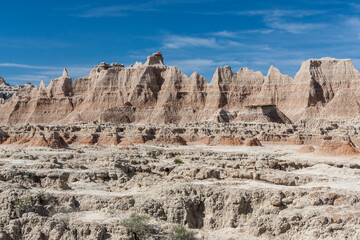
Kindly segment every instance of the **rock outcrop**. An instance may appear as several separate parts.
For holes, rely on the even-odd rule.
[[[336,141],[323,141],[319,146],[314,152],[314,154],[320,155],[335,156],[350,156],[359,155],[360,153],[356,148],[352,142],[348,142],[344,141],[340,142]]]
[[[244,144],[246,145],[244,146],[262,146],[261,142],[256,138],[253,138],[246,140]]]
[[[296,151],[298,153],[311,153],[315,151],[314,147],[309,145],[304,145],[306,146],[303,146]]]
[[[3,104],[9,99],[18,91],[22,88],[31,86],[31,84],[29,83],[25,84],[25,86],[20,86],[18,85],[14,86],[10,86],[0,75],[0,105]]]
[[[9,86],[4,79],[4,77],[3,79],[0,75],[0,86]]]
[[[311,59],[302,63],[300,70],[296,75],[294,79],[281,73],[277,68],[271,66],[266,77],[262,73],[243,68],[234,74],[229,66],[218,67],[210,83],[207,83],[204,77],[195,72],[189,77],[182,73],[178,68],[164,65],[164,60],[161,52],[156,52],[143,64],[138,62],[134,65],[126,68],[123,64],[114,63],[110,64],[102,63],[93,69],[88,76],[76,79],[73,83],[65,68],[62,76],[52,80],[48,86],[43,83],[38,87],[28,85],[7,95],[2,94],[4,88],[10,88],[1,77],[0,84],[0,101],[5,104],[0,105],[0,109],[3,113],[0,117],[0,124],[41,123],[45,124],[101,121],[105,123],[149,123],[160,124],[198,122],[274,122],[288,124],[295,122],[322,119],[338,121],[355,117],[360,113],[359,95],[360,79],[360,74],[353,66],[351,60],[339,60],[331,58]]]

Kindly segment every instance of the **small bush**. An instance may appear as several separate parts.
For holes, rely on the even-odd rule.
[[[27,212],[31,210],[33,205],[32,204],[31,198],[30,197],[26,197],[21,199],[16,199],[14,202],[14,204],[15,208],[21,210],[21,211],[25,211]]]
[[[45,195],[46,193],[46,191],[45,190],[41,190],[39,191],[38,191],[36,195],[39,197],[41,197]]]
[[[177,158],[174,160],[175,165],[176,164],[184,164],[184,163],[181,159]]]
[[[169,240],[193,240],[195,235],[194,232],[188,231],[183,225],[179,225],[175,227],[174,226],[172,233],[171,231]]]
[[[146,239],[146,237],[149,233],[149,228],[148,224],[149,218],[148,216],[143,216],[132,213],[130,217],[122,221],[120,224],[121,225],[126,228],[127,234],[133,238],[135,240]]]
[[[33,206],[34,208],[33,202],[31,197],[26,197],[22,198],[19,198],[14,201],[13,200],[13,205],[15,209],[15,212],[17,217],[21,217],[24,213],[32,212],[34,211]]]

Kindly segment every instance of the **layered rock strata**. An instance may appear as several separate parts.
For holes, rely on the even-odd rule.
[[[88,76],[76,79],[74,83],[65,70],[61,77],[52,80],[47,87],[42,82],[39,87],[29,85],[20,89],[14,96],[8,99],[10,95],[5,95],[7,100],[0,108],[1,112],[0,123],[5,124],[36,123],[44,124],[86,122],[99,121],[106,123],[147,123],[160,124],[198,122],[273,122],[286,123],[306,121],[310,119],[326,119],[336,121],[352,118],[360,114],[359,93],[360,74],[353,66],[351,60],[339,60],[331,58],[311,59],[302,63],[301,67],[294,79],[281,73],[277,68],[271,66],[266,77],[262,73],[242,68],[235,74],[229,66],[218,67],[210,83],[206,81],[204,77],[195,72],[189,78],[176,67],[164,65],[164,59],[159,51],[148,57],[145,64],[137,62],[134,66],[126,67],[121,64],[114,63],[110,65],[103,63],[93,69]],[[10,87],[3,82],[1,86]]]

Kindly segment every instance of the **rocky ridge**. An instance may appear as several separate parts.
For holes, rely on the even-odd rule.
[[[25,84],[25,86],[15,85],[17,86],[10,86],[0,75],[0,105],[5,103],[8,100],[18,91],[25,87],[29,87],[32,85],[29,83]]]
[[[39,123],[41,124],[87,122],[97,121],[115,123],[149,123],[158,124],[198,122],[267,122],[271,121],[287,123],[305,121],[312,119],[330,119],[336,121],[353,118],[360,113],[358,89],[360,81],[360,74],[348,59],[340,60],[331,58],[311,59],[302,63],[301,67],[294,79],[281,73],[277,68],[271,66],[266,76],[259,72],[255,72],[246,68],[242,68],[235,74],[229,66],[218,67],[210,83],[206,81],[204,77],[195,72],[189,78],[176,67],[165,66],[162,54],[158,52],[150,56],[144,64],[137,62],[134,66],[126,67],[121,64],[114,63],[110,65],[103,63],[93,69],[87,77],[75,79],[74,83],[65,71],[62,77],[52,80],[47,87],[42,83],[38,86],[30,86],[23,88],[1,106],[0,110],[4,113],[0,118],[0,124]],[[272,106],[273,113],[278,116],[273,119],[266,114]],[[259,111],[254,111],[253,107],[257,107]]]

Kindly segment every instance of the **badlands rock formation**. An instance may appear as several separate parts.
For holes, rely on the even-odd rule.
[[[195,72],[189,78],[176,67],[165,66],[162,54],[158,52],[147,58],[146,64],[138,63],[126,68],[122,65],[114,63],[110,65],[103,63],[92,70],[88,76],[77,79],[73,82],[65,69],[62,77],[52,80],[47,87],[42,83],[38,86],[28,86],[23,88],[4,104],[0,108],[4,114],[0,117],[0,123],[5,124],[34,123],[50,124],[99,121],[113,123],[153,123],[157,124],[199,122],[209,121],[218,122],[241,122],[245,121],[274,122],[290,123],[312,119],[330,119],[336,121],[352,118],[360,114],[359,93],[360,74],[353,66],[351,60],[339,60],[331,58],[313,59],[304,62],[294,79],[286,75],[281,74],[277,68],[271,66],[266,77],[259,72],[255,72],[246,68],[242,68],[235,74],[229,66],[218,67],[211,81],[207,83],[204,77]]]
[[[10,86],[0,75],[0,104],[4,104],[5,102],[6,101],[12,97],[15,93],[24,87],[28,87],[32,85],[29,83],[25,84],[25,86],[18,86],[20,85],[14,86]]]
[[[147,58],[146,62],[127,67],[117,63],[102,63],[94,68],[88,76],[72,80],[65,68],[61,77],[52,80],[47,87],[43,82],[38,86],[27,85],[12,87],[0,77],[0,240],[41,239],[94,239],[99,240],[112,239],[131,240],[121,222],[133,213],[148,216],[147,235],[141,239],[173,239],[175,225],[182,225],[199,240],[274,239],[360,239],[360,136],[359,73],[349,60],[338,60],[330,58],[312,59],[304,62],[293,80],[271,65],[267,75],[244,68],[234,74],[229,66],[218,67],[210,83],[197,73],[187,76],[176,67],[166,66],[162,54],[158,52]]]

